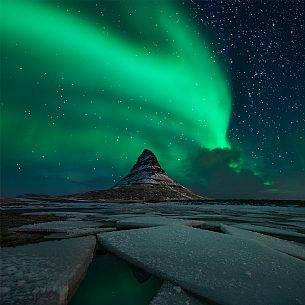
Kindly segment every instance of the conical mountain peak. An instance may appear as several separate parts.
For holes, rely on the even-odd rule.
[[[167,176],[165,172],[161,167],[154,153],[147,149],[146,148],[138,158],[136,164],[132,168],[128,175],[119,181],[114,187],[120,187],[140,185],[153,185],[157,184],[168,185],[177,185],[172,179]]]
[[[151,172],[156,171],[154,172],[159,172],[165,174],[165,172],[161,167],[157,158],[153,152],[147,149],[146,148],[138,158],[136,163],[131,170],[130,173],[138,171],[148,170]]]
[[[141,160],[150,159],[148,158],[157,159],[155,155],[152,151],[148,149],[144,149],[140,156],[138,157],[138,161]]]
[[[201,200],[205,198],[195,194],[186,188],[179,184],[169,177],[161,167],[156,156],[152,151],[145,149],[138,158],[137,161],[130,171],[128,175],[121,179],[115,186],[110,189],[106,190],[93,191],[82,194],[79,197],[83,199],[98,199],[120,201],[128,201],[132,200],[143,201],[184,200]]]

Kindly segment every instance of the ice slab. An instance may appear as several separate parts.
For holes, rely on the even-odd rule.
[[[44,237],[47,239],[62,239],[79,237],[91,235],[95,235],[99,233],[115,231],[117,229],[115,228],[82,228],[78,229],[73,229],[69,230],[64,233],[53,233]]]
[[[292,217],[291,220],[294,221],[301,221],[305,223],[305,217]]]
[[[296,227],[305,228],[305,223],[303,222],[298,222],[292,221],[294,222],[282,222],[281,224],[286,225],[293,226],[291,227]]]
[[[152,301],[151,301],[149,305],[174,305],[172,304],[179,305],[203,305],[205,304],[201,302],[195,298],[191,296],[186,292],[179,286],[176,286],[167,281],[164,281],[159,291]]]
[[[97,222],[91,221],[70,221],[66,220],[68,221],[55,221],[26,225],[16,228],[12,229],[15,231],[30,232],[65,232],[73,229],[86,228],[99,227],[101,224]]]
[[[251,240],[243,239],[230,235],[192,228],[184,226],[160,226],[151,228],[112,232],[98,235],[99,242],[110,251],[120,256],[131,263],[159,277],[169,281],[195,294],[203,300],[218,304],[254,305],[261,304],[275,305],[300,304],[305,304],[305,263],[301,260],[269,248]]]
[[[152,227],[168,225],[176,225],[195,226],[199,226],[205,223],[201,221],[180,219],[169,218],[161,216],[138,216],[136,217],[130,217],[119,221],[115,224],[119,227],[134,228],[139,228]]]
[[[87,267],[91,262],[96,241],[95,237],[90,236],[88,237],[77,238],[58,241],[48,241],[40,243],[10,248],[2,248],[1,251],[2,268],[1,273],[1,305],[59,305],[66,304],[77,288],[86,271]]]
[[[250,224],[243,223],[245,224],[234,224],[234,228],[235,227],[247,230],[254,231],[260,233],[274,234],[276,235],[289,236],[303,238],[305,238],[305,234],[300,233],[290,230],[285,230],[277,228],[271,227],[262,226]]]
[[[225,233],[240,237],[254,240],[274,249],[288,254],[301,259],[305,260],[305,247],[302,246],[289,241],[284,240],[270,236],[246,230],[241,229],[236,227],[221,224],[220,229]]]

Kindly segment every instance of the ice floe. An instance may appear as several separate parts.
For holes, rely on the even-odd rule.
[[[53,233],[44,237],[47,239],[61,239],[79,237],[91,235],[95,235],[99,233],[108,232],[110,232],[116,230],[116,228],[81,228],[77,229],[73,229],[69,230],[64,233]]]
[[[226,234],[218,233],[182,226],[160,226],[151,228],[112,232],[98,235],[99,242],[110,251],[120,256],[131,263],[159,277],[169,281],[193,293],[202,300],[222,304],[250,305],[265,304],[272,305],[305,304],[305,263],[301,260],[274,250],[257,242]]]
[[[91,262],[96,241],[95,237],[88,237],[76,238],[58,241],[48,241],[36,244],[14,247],[16,248],[1,248],[1,255],[2,264],[1,268],[1,305],[61,305],[66,304],[77,288],[86,271],[88,266]]]
[[[305,240],[305,234],[299,233],[291,230],[272,227],[263,226],[250,224],[246,223],[242,223],[244,224],[234,224],[235,227],[247,230],[254,231],[259,233],[274,234],[274,235],[287,236],[300,238],[304,238]]]
[[[66,232],[73,229],[87,228],[91,228],[98,227],[102,224],[92,221],[74,221],[68,220],[66,221],[54,221],[41,223],[37,223],[28,225],[24,225],[13,229],[14,231],[31,232]]]
[[[204,304],[195,298],[191,296],[186,292],[179,286],[176,286],[167,281],[164,281],[158,293],[152,301],[151,301],[149,305],[173,305],[171,304],[180,305],[204,305]]]
[[[305,260],[305,247],[296,243],[284,240],[270,236],[250,231],[245,230],[235,227],[221,224],[221,230],[225,233],[230,234],[244,238],[251,239],[257,241],[274,249],[288,254],[301,259]]]
[[[134,228],[140,228],[151,227],[169,225],[177,225],[194,226],[199,226],[203,224],[205,222],[200,221],[190,220],[186,220],[170,218],[165,217],[161,216],[139,216],[135,217],[129,217],[117,222],[117,226],[119,227]]]

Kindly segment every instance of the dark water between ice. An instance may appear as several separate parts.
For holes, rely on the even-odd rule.
[[[128,265],[122,260],[111,254],[95,256],[84,279],[81,283],[79,288],[68,305],[141,305],[148,304],[158,291],[162,283],[160,279],[152,276],[145,282],[141,284],[134,276]]]

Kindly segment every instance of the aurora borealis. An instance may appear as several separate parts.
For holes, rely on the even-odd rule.
[[[109,187],[122,176],[126,174],[144,148],[149,148],[156,154],[167,173],[175,179],[200,191],[222,196],[239,198],[238,183],[246,180],[247,193],[242,193],[241,197],[276,197],[276,193],[298,198],[304,195],[300,188],[284,190],[282,174],[293,173],[288,185],[297,177],[304,180],[304,118],[294,117],[294,112],[287,115],[297,121],[291,138],[298,147],[293,156],[293,164],[278,162],[274,168],[270,168],[268,151],[263,151],[261,158],[254,158],[250,144],[238,140],[246,133],[237,123],[251,120],[244,111],[245,100],[240,100],[240,95],[246,95],[249,104],[253,95],[250,83],[244,91],[229,63],[232,56],[221,43],[216,43],[219,35],[231,37],[226,29],[211,26],[206,15],[213,14],[218,7],[207,2],[185,1],[28,1],[5,0],[1,11],[2,69],[1,123],[2,139],[2,190],[5,195],[14,195],[22,193],[69,193]],[[227,182],[233,190],[227,193],[217,193],[217,188]],[[271,135],[264,141],[281,148],[289,143],[272,144],[275,140]],[[304,108],[296,97],[293,103],[297,103],[304,115]],[[254,146],[261,147],[260,139],[253,139]],[[305,92],[304,85],[298,89],[298,95]],[[263,133],[263,126],[258,126],[259,133]],[[277,155],[286,155],[280,150]],[[244,80],[249,77],[245,71]],[[284,96],[292,95],[287,91]]]

